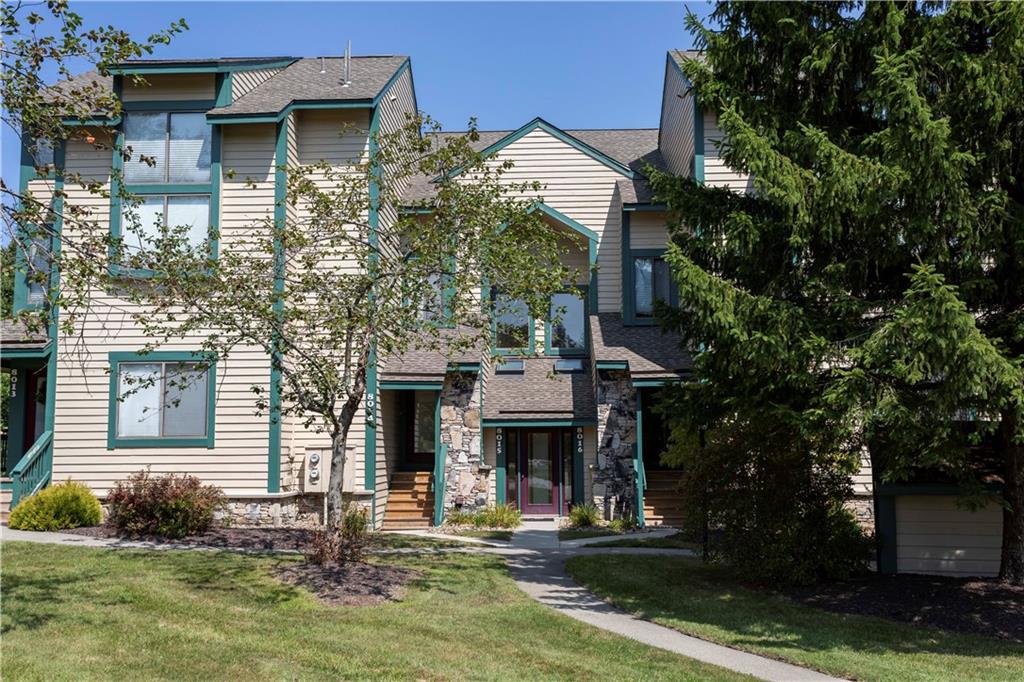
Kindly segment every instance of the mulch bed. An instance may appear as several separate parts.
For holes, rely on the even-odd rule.
[[[991,579],[942,577],[904,574],[891,576],[876,575],[860,580],[788,591],[788,595],[797,601],[833,612],[866,615],[1024,643],[1024,587],[1007,585]]]
[[[417,571],[399,567],[358,562],[349,562],[320,566],[306,562],[290,562],[276,567],[273,572],[276,577],[286,583],[308,589],[322,602],[329,605],[346,606],[366,606],[399,600],[404,594],[405,586],[421,574]]]
[[[159,543],[170,543],[188,545],[201,545],[237,549],[260,550],[291,550],[302,551],[308,543],[312,534],[311,529],[297,528],[267,528],[249,527],[245,528],[215,527],[204,533],[175,540],[157,537],[124,538]],[[100,538],[121,538],[113,527],[105,525],[69,529],[61,532]]]

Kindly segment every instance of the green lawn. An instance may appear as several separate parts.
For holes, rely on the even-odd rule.
[[[415,568],[423,573],[402,602],[370,607],[330,607],[320,604],[306,591],[278,582],[267,573],[277,562],[299,559],[223,553],[109,550],[9,542],[3,544],[2,678],[11,680],[210,679],[545,679],[739,679],[731,673],[621,638],[566,618],[530,600],[515,587],[499,557],[481,554],[392,555],[373,559]]]
[[[811,667],[839,676],[868,680],[1024,680],[1024,646],[998,640],[965,635],[862,616],[835,614],[793,602],[783,597],[738,586],[723,569],[704,565],[695,559],[651,556],[588,556],[570,558],[567,568],[575,580],[628,611],[683,632],[720,643]]]
[[[687,539],[683,533],[676,533],[666,537],[647,537],[639,535],[591,544],[590,547],[618,547],[684,549],[699,550],[699,545]]]

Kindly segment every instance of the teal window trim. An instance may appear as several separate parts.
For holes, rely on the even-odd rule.
[[[527,309],[527,323],[528,339],[525,347],[517,348],[502,348],[497,345],[497,316],[492,314],[492,355],[497,356],[521,356],[533,354],[536,347],[536,320],[529,315],[529,311]],[[492,307],[496,306],[497,298],[500,293],[497,287],[491,286],[491,297]]]
[[[208,236],[209,258],[216,259],[219,255],[219,232],[221,169],[221,131],[212,125],[211,134],[211,154],[210,181],[205,183],[152,183],[140,184],[123,182],[124,162],[122,154],[125,144],[123,119],[117,123],[113,152],[109,227],[113,243],[109,255],[111,263],[109,270],[112,276],[140,279],[152,278],[155,272],[145,269],[124,268],[118,264],[119,257],[117,245],[123,237],[122,226],[122,191],[132,196],[144,197],[148,195],[187,196],[209,196]],[[167,112],[171,113],[194,112],[200,113],[210,108],[226,98],[230,98],[231,77],[217,78],[217,100],[140,102],[123,103],[127,111]],[[114,76],[114,91],[120,97],[123,86],[120,76]],[[147,108],[134,108],[143,103]]]
[[[63,201],[59,192],[63,191],[64,177],[63,170],[66,154],[66,143],[60,140],[54,147],[54,170],[44,175],[38,174],[32,157],[22,137],[21,144],[21,160],[19,178],[19,193],[23,196],[32,180],[53,180],[55,216],[52,235],[47,246],[52,254],[56,246],[56,235],[59,231]],[[28,264],[25,259],[24,249],[16,249],[14,269],[14,283],[12,295],[12,311],[16,314],[24,310],[36,309],[38,305],[29,303]],[[50,287],[57,283],[52,277],[56,276],[51,272]],[[26,233],[22,226],[18,226],[18,230],[23,237]]]
[[[558,293],[571,293],[574,288],[581,294],[580,298],[583,304],[584,337],[585,345],[581,348],[552,348],[552,327],[550,317],[550,302],[549,305],[549,314],[544,323],[544,354],[548,356],[571,357],[583,357],[588,355],[589,351],[590,328],[589,317],[591,312],[590,307],[589,285],[573,285]]]
[[[107,449],[142,448],[204,448],[211,449],[215,447],[216,364],[208,353],[184,351],[158,351],[140,352],[112,352],[108,354],[110,372],[108,408],[108,430]],[[125,438],[117,436],[117,417],[119,374],[120,365],[126,363],[148,363],[146,362],[175,363],[206,363],[207,381],[207,433],[204,437],[138,438]]]
[[[635,178],[635,173],[627,166],[615,160],[539,117],[537,117],[515,131],[507,135],[486,148],[481,153],[482,157],[487,157],[497,152],[535,130],[540,129],[581,152],[598,162],[630,179]],[[465,169],[461,167],[452,171],[449,177],[455,177]]]
[[[647,388],[662,387],[676,380],[673,379],[665,378],[659,378],[657,379],[634,379],[631,385],[635,388]]]
[[[668,249],[631,249],[628,245],[629,231],[624,229],[623,262],[623,316],[624,324],[631,326],[651,326],[657,324],[655,317],[641,317],[637,315],[635,308],[635,285],[634,260],[642,258],[663,258]],[[678,305],[678,297],[675,282],[670,281],[669,305],[674,306]]]

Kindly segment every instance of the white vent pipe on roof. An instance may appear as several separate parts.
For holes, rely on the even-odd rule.
[[[342,87],[348,87],[350,83],[350,73],[351,51],[351,40],[348,40],[344,58],[344,77]]]

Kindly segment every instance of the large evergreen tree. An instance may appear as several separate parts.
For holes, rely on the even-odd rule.
[[[682,178],[658,175],[654,185],[677,219],[669,256],[679,289],[680,312],[663,311],[663,321],[697,343],[696,380],[673,393],[671,413],[689,415],[681,426],[703,426],[705,449],[752,444],[743,471],[756,470],[769,450],[779,466],[805,455],[806,471],[851,471],[862,451],[870,451],[878,478],[898,482],[917,470],[941,471],[964,485],[967,501],[984,499],[988,480],[978,474],[980,453],[994,457],[1004,513],[1001,577],[1024,584],[1024,3],[718,3],[707,24],[687,18],[704,54],[683,66],[703,107],[716,109],[728,141],[721,150],[729,165],[752,174],[752,193],[742,196]]]

